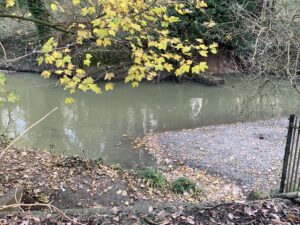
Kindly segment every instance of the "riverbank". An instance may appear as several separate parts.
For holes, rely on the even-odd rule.
[[[160,189],[151,185],[143,179],[137,171],[125,170],[115,166],[104,165],[100,162],[76,156],[68,157],[31,149],[21,149],[11,148],[0,160],[0,198],[12,190],[23,189],[23,196],[21,200],[21,206],[25,212],[18,212],[0,213],[0,224],[20,223],[29,224],[42,224],[47,223],[59,224],[63,223],[70,224],[196,224],[234,223],[239,224],[253,224],[263,221],[267,223],[284,222],[299,223],[299,206],[287,200],[276,199],[253,202],[246,202],[238,186],[217,176],[211,175],[199,170],[182,165],[161,167],[169,182],[179,177],[186,177],[196,181],[199,192],[195,193],[184,192],[183,194],[173,193],[167,189]],[[53,212],[46,209],[49,206],[58,208],[52,208]]]
[[[32,149],[21,149],[11,148],[0,160],[0,198],[15,190],[22,190],[23,194],[22,203],[29,204],[33,204],[37,202],[41,204],[47,204],[51,202],[54,206],[63,209],[76,208],[80,209],[85,208],[118,207],[142,204],[154,206],[161,203],[174,204],[197,203],[205,204],[212,203],[230,202],[244,199],[239,189],[232,184],[201,172],[194,171],[187,167],[162,168],[163,174],[166,178],[167,182],[165,187],[157,187],[152,185],[150,180],[145,179],[141,174],[143,168],[134,170],[125,170],[113,165],[105,165],[100,162],[77,156],[66,157]],[[168,184],[181,177],[185,177],[195,181],[197,192],[192,192],[176,193],[169,188]]]
[[[244,193],[248,193],[253,190],[276,191],[279,187],[285,143],[286,129],[288,123],[287,119],[280,118],[264,121],[241,123],[206,127],[189,130],[175,131],[160,133],[149,134],[139,142],[147,148],[157,159],[159,163],[165,163],[169,165],[182,164],[195,169],[203,170],[220,177],[225,180],[236,182],[242,188]]]

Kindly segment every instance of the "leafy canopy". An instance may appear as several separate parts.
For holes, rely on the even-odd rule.
[[[76,13],[80,14],[80,19],[70,25],[67,30],[73,34],[69,45],[61,46],[57,38],[51,37],[42,47],[42,54],[37,60],[39,65],[45,64],[49,65],[51,69],[43,71],[41,75],[45,78],[48,78],[52,75],[58,75],[60,83],[72,94],[78,89],[84,91],[92,91],[97,94],[101,93],[102,89],[88,73],[88,69],[93,63],[93,53],[88,51],[82,52],[82,63],[78,63],[72,55],[72,49],[76,46],[86,46],[88,43],[88,49],[102,48],[106,48],[110,46],[123,44],[130,48],[132,58],[132,62],[125,79],[125,83],[131,83],[132,87],[137,87],[143,79],[152,80],[160,73],[172,73],[177,76],[181,76],[185,74],[198,74],[208,69],[207,63],[203,60],[209,53],[216,54],[218,45],[214,43],[207,44],[200,36],[192,42],[173,35],[170,31],[182,18],[196,12],[205,13],[206,3],[202,0],[185,1],[167,0],[71,0]],[[113,90],[114,86],[113,81],[115,74],[111,72],[107,72],[104,78],[106,81],[104,89],[107,91]],[[55,12],[64,13],[64,6],[57,1],[50,2],[50,9]],[[6,0],[7,7],[13,7],[16,0]],[[70,104],[74,102],[73,98],[69,97],[64,102]],[[96,66],[100,67],[102,63],[98,62]]]

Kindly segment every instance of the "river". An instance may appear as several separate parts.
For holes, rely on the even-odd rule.
[[[39,119],[53,108],[59,106],[57,111],[23,136],[16,144],[19,147],[28,147],[51,151],[68,155],[81,155],[91,158],[101,158],[107,163],[119,164],[127,169],[137,165],[149,166],[154,164],[154,160],[146,151],[134,149],[131,143],[134,139],[150,132],[160,132],[172,130],[188,129],[203,126],[243,121],[256,120],[285,116],[291,113],[296,113],[300,111],[299,95],[292,89],[284,86],[277,89],[272,86],[264,90],[260,95],[256,93],[257,82],[252,83],[239,79],[229,79],[226,86],[221,88],[203,86],[196,83],[186,82],[179,84],[171,82],[163,82],[159,84],[143,84],[138,88],[132,88],[128,85],[117,83],[114,91],[98,95],[91,93],[76,93],[76,104],[70,106],[64,105],[63,100],[69,94],[56,84],[57,81],[53,79],[45,80],[38,75],[25,73],[8,74],[8,87],[19,95],[20,99],[17,103],[6,106],[1,110],[0,123],[2,131],[8,124],[8,112],[11,112],[12,118],[8,131],[9,137],[14,138],[29,126]]]

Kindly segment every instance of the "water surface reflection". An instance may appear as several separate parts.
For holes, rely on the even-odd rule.
[[[146,133],[197,127],[214,124],[228,123],[256,119],[261,119],[289,114],[299,108],[298,95],[291,90],[284,90],[278,95],[269,94],[263,97],[254,97],[250,98],[251,88],[248,90],[241,86],[233,89],[229,87],[222,88],[206,87],[193,83],[187,83],[179,85],[172,83],[162,83],[158,85],[147,84],[135,89],[119,83],[113,92],[96,95],[89,93],[84,94],[78,93],[76,97],[76,104],[69,106],[63,105],[63,98],[68,94],[60,88],[55,86],[56,80],[45,80],[36,75],[19,73],[9,76],[8,80],[10,88],[15,90],[21,97],[20,101],[15,104],[1,110],[1,128],[5,128],[8,122],[8,111],[12,112],[12,120],[9,127],[9,136],[15,137],[46,113],[56,106],[60,106],[56,112],[28,133],[19,141],[18,145],[46,149],[70,155],[76,154],[83,155],[93,158],[102,158],[109,163],[118,163],[125,167],[130,167],[136,164],[150,165],[154,162],[146,152],[134,150],[130,143],[136,136],[142,136]]]

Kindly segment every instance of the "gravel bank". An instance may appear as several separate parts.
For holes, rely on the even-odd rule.
[[[180,161],[191,167],[207,171],[213,174],[217,174],[226,179],[235,181],[239,183],[245,191],[249,191],[253,189],[274,190],[279,188],[280,177],[285,144],[286,128],[288,123],[288,119],[272,119],[267,121],[263,121],[242,123],[204,127],[191,130],[175,131],[157,134],[151,134],[145,137],[146,145],[149,150],[160,160],[169,164]]]

